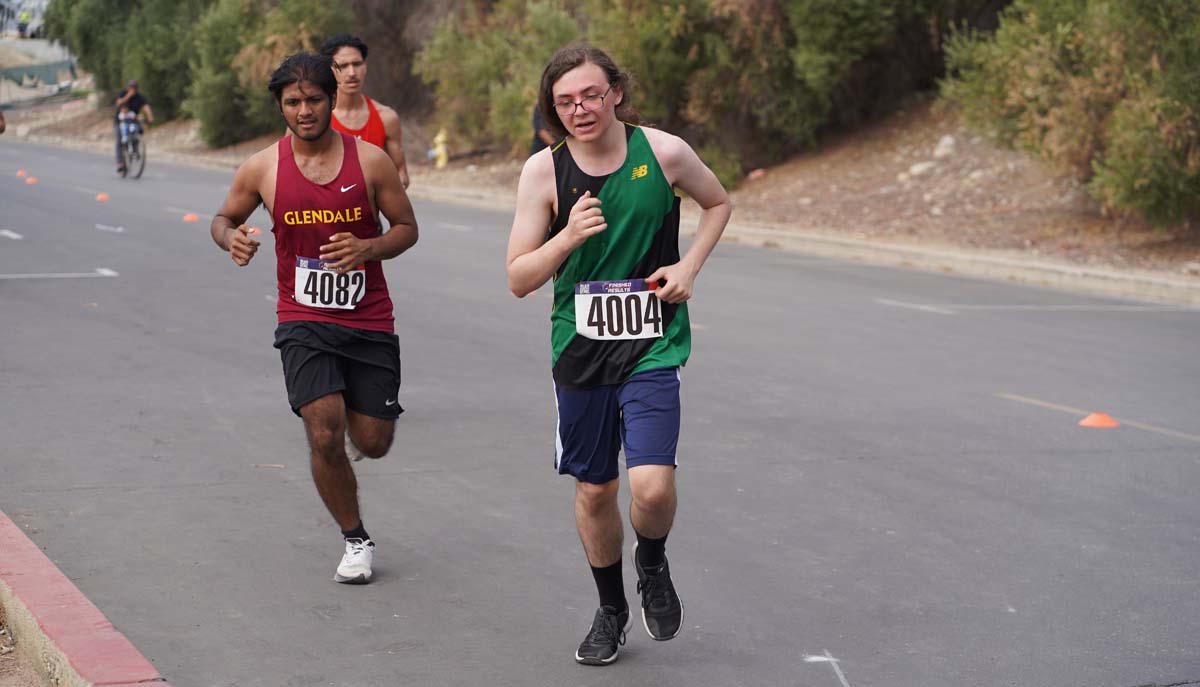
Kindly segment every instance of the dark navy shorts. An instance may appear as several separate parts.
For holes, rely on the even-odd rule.
[[[582,389],[555,388],[558,411],[555,464],[560,474],[570,474],[580,481],[602,485],[618,477],[618,453],[624,448],[627,468],[643,465],[677,465],[676,454],[680,425],[680,375],[677,367],[648,370],[634,375],[623,383]]]

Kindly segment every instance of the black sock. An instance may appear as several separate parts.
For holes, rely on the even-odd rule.
[[[364,528],[361,520],[357,527],[351,530],[343,530],[342,533],[345,539],[360,539],[364,541],[371,539]]]
[[[665,561],[665,543],[668,535],[664,535],[661,539],[654,539],[646,537],[635,531],[638,543],[636,553],[637,562],[643,569],[650,568],[656,568],[662,565]]]
[[[619,614],[628,608],[625,598],[622,573],[622,560],[618,559],[614,564],[600,568],[591,565],[591,569],[599,594],[599,601],[601,606],[609,606],[615,608]]]

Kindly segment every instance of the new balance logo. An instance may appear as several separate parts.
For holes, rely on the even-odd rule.
[[[648,175],[648,165],[641,165],[634,168],[632,172],[631,180],[635,180],[639,178],[644,177]]]

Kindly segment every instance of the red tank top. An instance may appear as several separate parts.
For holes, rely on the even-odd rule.
[[[373,144],[383,149],[386,141],[386,130],[379,114],[371,99],[364,95],[363,97],[366,102],[369,113],[368,118],[364,126],[359,129],[351,129],[342,124],[334,114],[332,120],[332,125],[334,129]]]
[[[343,159],[338,175],[327,184],[319,185],[307,179],[296,165],[289,136],[279,141],[275,199],[272,210],[277,260],[278,301],[277,310],[279,322],[298,321],[320,321],[373,331],[394,332],[393,308],[380,261],[365,263],[365,285],[360,298],[353,308],[315,307],[296,300],[296,276],[299,272],[305,280],[302,289],[311,289],[313,296],[307,300],[335,305],[335,296],[343,306],[357,298],[358,276],[323,274],[318,264],[321,248],[334,233],[349,232],[362,239],[378,237],[380,229],[371,206],[354,138],[342,133]]]

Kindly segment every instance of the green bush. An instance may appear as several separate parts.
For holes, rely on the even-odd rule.
[[[1200,217],[1200,90],[1200,5],[1190,0],[1019,0],[1002,15],[1001,26],[993,36],[963,31],[952,39],[946,55],[950,75],[942,84],[943,97],[960,108],[967,123],[992,135],[999,142],[1024,149],[1088,183],[1089,191],[1111,211],[1132,213],[1160,225]]]
[[[46,7],[45,22],[48,36],[67,45],[75,55],[80,66],[92,74],[98,90],[102,93],[111,94],[113,98],[129,77],[123,74],[124,48],[127,44],[128,27],[125,21],[136,4],[130,0],[54,0]]]
[[[437,88],[439,120],[472,145],[518,145],[529,138],[528,110],[533,101],[542,67],[557,48],[582,38],[606,50],[636,79],[631,101],[647,121],[685,137],[725,168],[724,179],[736,178],[745,167],[774,162],[814,144],[818,132],[832,121],[854,121],[851,111],[875,112],[878,93],[889,92],[890,67],[905,50],[938,43],[936,39],[952,22],[995,3],[984,0],[763,0],[750,3],[739,0],[562,0],[558,1],[502,0],[493,4],[470,2],[465,10],[445,21],[417,57],[417,71]],[[908,89],[933,81],[941,61],[910,65],[916,76],[903,81]]]
[[[201,137],[211,145],[226,145],[272,130],[283,129],[278,111],[266,88],[267,77],[283,57],[298,50],[315,48],[329,34],[346,28],[352,17],[343,4],[309,0],[53,0],[47,8],[46,23],[50,35],[74,51],[82,67],[93,74],[104,101],[111,101],[130,78],[138,79],[158,118],[166,120],[183,111],[201,120]]]
[[[428,44],[418,54],[415,67],[417,73],[433,84],[437,95],[439,121],[450,133],[452,145],[459,149],[485,146],[500,143],[516,150],[527,144],[532,134],[530,121],[542,70],[556,49],[579,38],[579,29],[573,18],[556,3],[519,0],[500,0],[489,13],[472,4],[462,16],[450,16],[441,24]]]
[[[255,97],[262,98],[263,93],[255,93],[241,84],[238,74],[232,67],[235,57],[260,29],[262,20],[251,0],[219,0],[203,15],[196,28],[196,54],[191,64],[192,88],[184,109],[200,121],[200,136],[210,146],[228,145],[267,131],[271,123],[263,121],[254,121],[247,117],[249,101]]]
[[[47,7],[46,22],[49,36],[66,44],[76,55],[80,65],[92,74],[105,102],[111,102],[131,78],[139,79],[141,92],[149,99],[157,116],[163,120],[176,116],[184,99],[188,82],[188,59],[194,47],[191,38],[191,27],[212,0],[143,0],[139,2],[124,0],[55,0]]]

